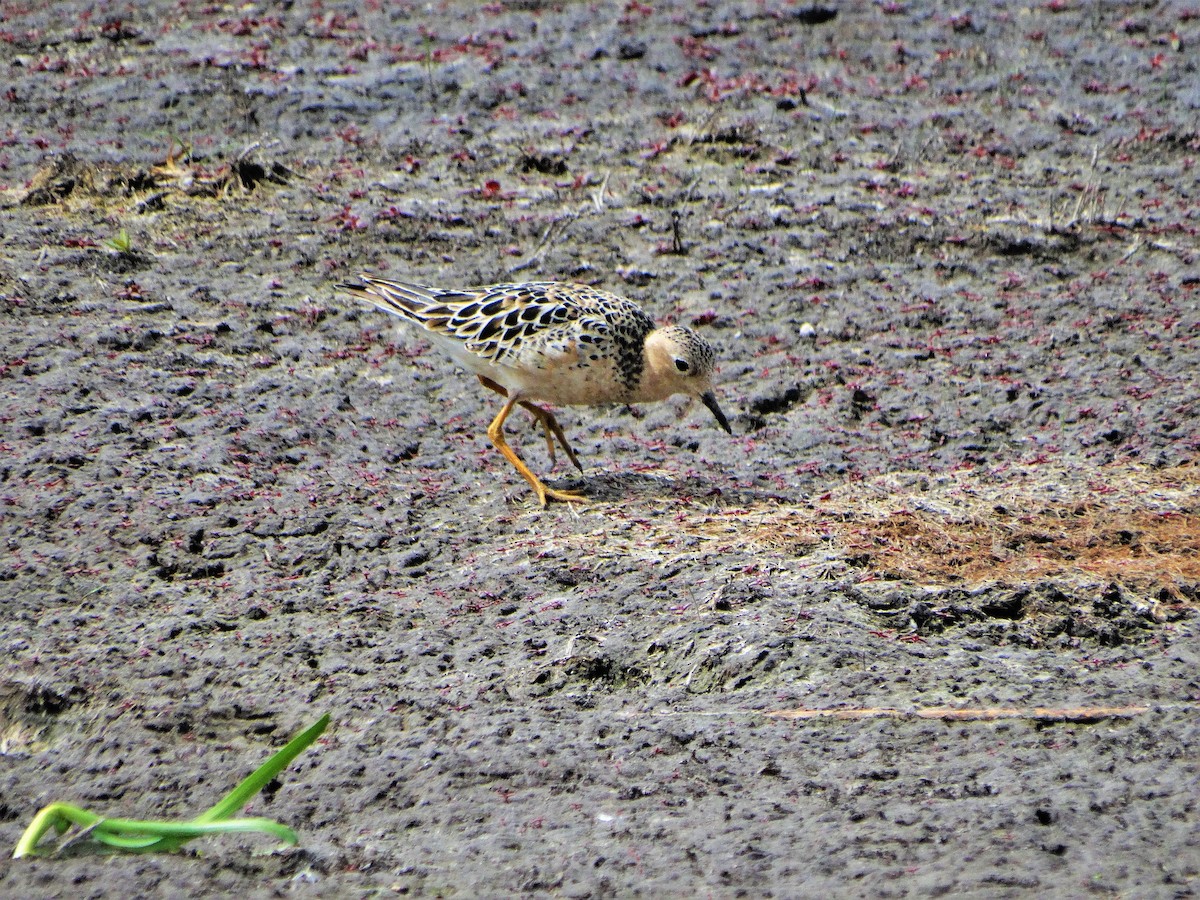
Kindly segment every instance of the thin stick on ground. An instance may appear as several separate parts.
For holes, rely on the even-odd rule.
[[[826,718],[845,720],[876,718],[905,718],[938,719],[950,721],[989,721],[1005,719],[1028,719],[1039,721],[1090,722],[1112,718],[1128,718],[1150,711],[1150,706],[1122,706],[1118,707],[1026,708],[959,708],[937,707],[907,709],[880,707],[837,709],[800,709],[768,711],[765,715],[772,718],[799,720],[803,719]]]

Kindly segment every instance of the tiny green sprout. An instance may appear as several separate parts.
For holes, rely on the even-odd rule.
[[[138,820],[107,818],[68,803],[52,803],[38,812],[19,840],[13,852],[13,859],[34,855],[52,855],[68,843],[86,838],[106,850],[141,853],[174,851],[192,839],[206,835],[236,832],[258,832],[272,835],[282,842],[293,845],[299,842],[294,830],[272,820],[258,817],[232,818],[256,794],[285,768],[326,729],[331,715],[325,714],[318,721],[295,737],[212,807],[190,821]],[[73,824],[81,830],[58,846],[47,851],[38,850],[38,843],[50,829],[61,835]]]
[[[133,242],[125,229],[121,228],[117,235],[101,242],[107,247],[121,254],[128,254],[132,252],[133,248]]]

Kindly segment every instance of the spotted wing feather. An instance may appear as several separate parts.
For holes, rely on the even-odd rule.
[[[570,345],[576,330],[570,326],[584,314],[584,308],[557,285],[546,283],[502,284],[480,289],[471,302],[461,305],[444,325],[445,330],[464,342],[471,352],[496,364],[512,362],[514,357],[535,353],[545,355],[572,352]]]
[[[461,341],[471,352],[497,363],[522,344],[528,345],[536,338],[579,318],[582,308],[556,284],[499,284],[476,290],[441,290],[410,283],[391,281],[363,276],[361,284],[342,285],[345,289],[383,310],[418,323],[431,332]]]
[[[654,322],[630,300],[584,285],[544,282],[501,284],[469,290],[441,290],[404,282],[395,282],[363,276],[363,285],[345,285],[348,290],[384,310],[417,322],[434,334],[453,339],[474,356],[497,365],[514,365],[519,357],[522,365],[542,367],[562,362],[573,363],[608,352],[609,346],[618,345],[617,364],[625,381],[637,380],[641,367],[640,340],[654,328]],[[615,334],[615,321],[629,334]]]

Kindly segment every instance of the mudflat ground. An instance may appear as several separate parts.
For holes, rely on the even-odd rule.
[[[1200,468],[1199,75],[1200,9],[1189,3],[788,3],[185,3],[0,3],[0,848],[7,852],[38,808],[56,799],[123,816],[194,816],[322,711],[334,724],[249,810],[295,827],[297,849],[252,834],[199,840],[177,855],[102,857],[78,843],[57,857],[0,865],[3,896],[927,896],[1193,897],[1200,888]],[[594,503],[543,509],[483,435],[497,402],[400,324],[337,294],[334,285],[365,270],[450,287],[514,280],[573,279],[631,295],[657,317],[695,326],[720,348],[719,394],[737,432],[732,440],[686,402],[560,413],[587,470],[551,469],[538,432],[514,416],[512,440],[552,485],[586,492]]]

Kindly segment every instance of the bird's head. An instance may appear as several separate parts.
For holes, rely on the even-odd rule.
[[[667,326],[654,331],[646,338],[645,353],[648,375],[642,388],[652,395],[646,399],[659,400],[680,393],[696,397],[711,411],[719,424],[726,432],[733,434],[728,421],[718,405],[711,381],[715,366],[716,356],[710,344],[690,329],[680,326]]]

